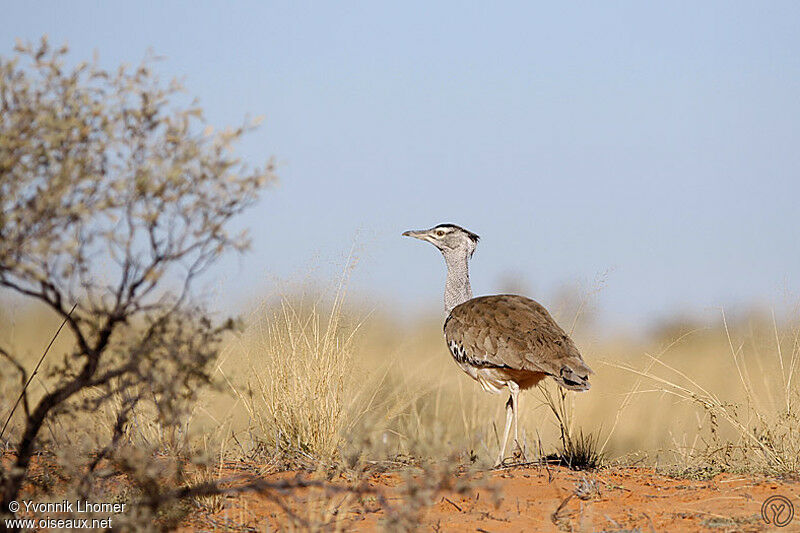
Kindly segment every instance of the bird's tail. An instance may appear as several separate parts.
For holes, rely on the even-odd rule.
[[[590,389],[589,376],[594,373],[588,365],[578,356],[573,356],[562,362],[562,365],[557,374],[552,375],[558,384],[565,389],[579,391],[585,391]]]

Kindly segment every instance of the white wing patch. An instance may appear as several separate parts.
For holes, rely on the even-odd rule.
[[[458,363],[466,363],[468,362],[465,351],[460,344],[453,340],[449,344],[450,351],[452,355]]]
[[[455,361],[462,370],[472,378],[477,381],[486,392],[495,393],[501,392],[507,385],[510,377],[505,375],[505,367],[498,367],[473,360],[468,357],[464,348],[455,340],[448,341],[448,346]]]

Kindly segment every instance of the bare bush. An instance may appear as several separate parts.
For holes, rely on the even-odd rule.
[[[30,470],[32,455],[52,442],[43,428],[57,418],[97,412],[113,402],[115,415],[99,449],[90,459],[83,457],[80,492],[89,492],[105,461],[125,465],[132,471],[138,467],[120,454],[136,412],[150,412],[167,431],[177,431],[190,402],[209,379],[208,364],[215,359],[222,335],[233,327],[233,321],[218,321],[192,297],[192,283],[226,252],[244,250],[249,244],[245,234],[229,235],[228,222],[256,200],[258,192],[274,177],[272,163],[251,170],[232,154],[231,147],[256,124],[248,124],[216,134],[203,126],[202,113],[194,102],[184,104],[180,83],[162,84],[147,61],[137,67],[107,71],[94,64],[67,65],[67,47],[52,48],[44,38],[38,45],[17,44],[13,58],[0,60],[0,286],[46,306],[63,320],[73,348],[44,375],[45,392],[37,398],[23,385],[29,377],[13,350],[1,348],[3,373],[19,373],[20,407],[4,438],[13,452],[13,464],[0,466],[0,514],[9,515],[8,503],[17,498]],[[140,486],[153,485],[142,476]]]

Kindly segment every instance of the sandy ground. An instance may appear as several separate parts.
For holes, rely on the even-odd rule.
[[[646,469],[606,469],[592,473],[574,472],[564,468],[520,467],[464,477],[463,473],[452,478],[452,488],[417,498],[427,502],[420,512],[419,531],[469,531],[490,532],[513,531],[661,532],[690,531],[800,531],[800,515],[781,527],[766,522],[762,516],[762,505],[771,496],[783,496],[800,512],[800,481],[793,481],[725,475],[702,481],[670,478]],[[185,525],[187,530],[227,528],[245,530],[305,529],[304,523],[327,524],[323,529],[351,531],[372,531],[387,525],[393,509],[402,513],[410,508],[409,484],[398,473],[371,475],[364,484],[386,498],[382,502],[369,495],[360,498],[338,494],[323,498],[319,489],[302,489],[283,496],[281,503],[297,517],[292,521],[278,503],[262,495],[246,494],[225,499],[222,510],[212,515],[191,517]],[[779,524],[787,522],[792,508],[781,500],[772,500],[766,507],[766,516],[772,522],[777,518]],[[297,479],[298,474],[284,473],[271,476],[271,480]],[[345,486],[345,481],[333,479],[331,484]],[[459,485],[470,487],[462,493],[456,489]],[[417,478],[412,484],[423,481]]]

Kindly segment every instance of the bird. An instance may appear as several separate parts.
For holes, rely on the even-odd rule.
[[[514,427],[515,443],[519,448],[518,417],[518,398],[520,391],[532,388],[549,376],[562,388],[573,391],[586,391],[590,389],[589,375],[594,373],[584,360],[575,344],[541,304],[525,296],[506,294],[473,297],[469,275],[469,262],[477,247],[480,236],[462,227],[454,224],[440,224],[430,229],[405,231],[401,235],[429,242],[442,252],[447,269],[444,295],[445,317],[443,331],[447,347],[458,366],[488,392],[500,394],[506,387],[510,393],[506,405],[506,421],[497,465],[503,465],[512,419]]]

